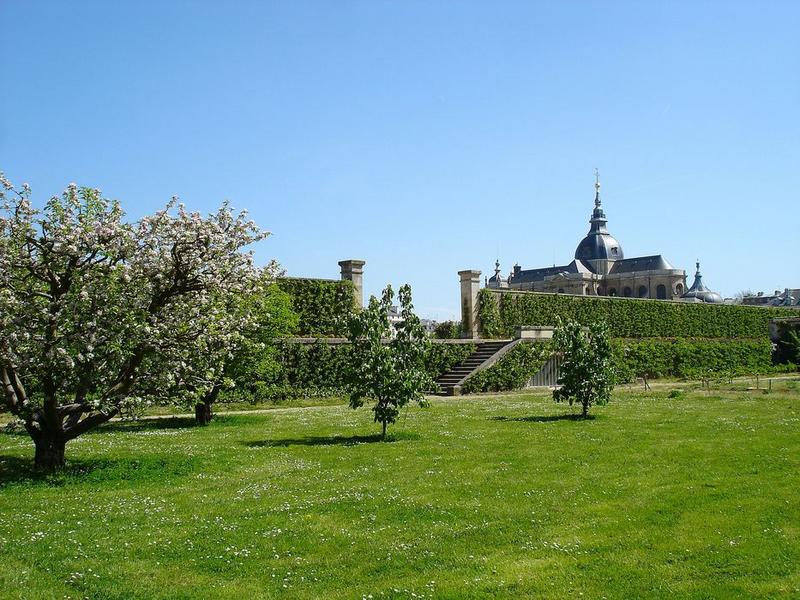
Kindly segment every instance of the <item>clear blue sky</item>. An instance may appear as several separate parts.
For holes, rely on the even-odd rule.
[[[506,273],[515,261],[528,268],[568,263],[587,228],[593,197],[593,169],[600,168],[609,227],[629,257],[657,253],[690,272],[699,256],[707,284],[724,294],[800,286],[800,2],[466,2],[462,1],[110,2],[0,0],[4,38],[0,55],[0,167],[14,182],[29,182],[42,200],[75,180],[121,200],[132,218],[154,211],[176,193],[188,206],[209,212],[225,198],[250,211],[259,224],[275,233],[257,249],[260,261],[276,257],[291,275],[337,277],[340,258],[364,258],[366,291],[376,294],[385,283],[411,282],[420,314],[442,318],[458,315],[458,269],[477,268],[489,274],[498,255]]]

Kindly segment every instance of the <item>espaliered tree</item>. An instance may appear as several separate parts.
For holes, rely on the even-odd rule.
[[[436,386],[425,369],[425,353],[430,342],[418,316],[414,313],[410,286],[406,284],[399,289],[400,321],[393,329],[389,320],[389,314],[395,295],[390,285],[383,291],[381,299],[371,296],[367,307],[348,320],[348,338],[352,345],[352,363],[347,375],[347,384],[350,391],[350,405],[353,409],[363,406],[365,399],[374,400],[374,421],[382,424],[382,438],[386,436],[387,425],[396,422],[400,409],[410,402],[415,402],[422,406],[428,406],[423,392]]]
[[[555,350],[563,354],[563,359],[558,380],[559,387],[553,391],[553,397],[556,402],[566,401],[570,404],[579,403],[582,407],[582,416],[586,418],[591,405],[604,405],[608,403],[614,384],[613,352],[608,333],[608,327],[602,322],[594,322],[587,328],[573,321],[559,322],[554,335]]]
[[[250,290],[255,273],[251,255],[242,249],[266,236],[244,213],[235,216],[227,204],[208,217],[186,211],[174,198],[164,209],[135,223],[126,222],[119,204],[103,198],[98,190],[70,185],[61,197],[53,197],[39,210],[32,205],[28,186],[17,189],[0,175],[0,374],[5,408],[21,420],[35,445],[35,467],[52,470],[64,465],[65,444],[127,409],[144,403],[143,394],[205,394],[205,382],[213,380],[220,365],[209,362],[194,363],[192,358],[212,349],[216,353],[233,343],[242,325],[242,313],[228,314],[221,299]]]

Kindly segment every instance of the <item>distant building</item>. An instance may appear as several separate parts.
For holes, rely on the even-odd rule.
[[[495,275],[486,281],[486,287],[500,289],[525,290],[582,295],[615,296],[680,300],[686,292],[686,274],[684,270],[676,268],[660,255],[645,256],[626,259],[621,245],[606,229],[607,219],[601,205],[599,176],[595,183],[595,206],[590,219],[590,230],[577,246],[573,261],[566,265],[534,269],[523,269],[516,264],[507,279],[501,276],[499,260],[495,264]],[[703,294],[691,296],[688,300],[714,302],[722,302],[721,296],[709,296],[710,290],[702,289]]]
[[[785,288],[783,292],[776,290],[770,295],[759,292],[754,295],[743,296],[740,303],[744,305],[757,306],[794,307],[800,307],[800,288]]]
[[[427,319],[421,319],[421,324],[425,330],[429,334],[433,334],[438,324],[437,320]]]

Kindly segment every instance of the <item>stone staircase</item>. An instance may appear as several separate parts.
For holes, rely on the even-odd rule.
[[[512,344],[512,340],[502,340],[498,341],[492,341],[478,342],[476,351],[471,354],[467,359],[455,366],[449,371],[441,375],[435,382],[440,386],[442,395],[458,395],[460,391],[460,385],[473,373],[494,363],[497,358],[504,353],[506,347]]]

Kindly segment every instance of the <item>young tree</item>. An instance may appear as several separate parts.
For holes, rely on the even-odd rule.
[[[558,383],[560,387],[553,392],[553,397],[556,402],[568,401],[571,406],[575,402],[582,404],[582,417],[587,417],[589,408],[593,405],[605,405],[609,401],[614,382],[613,354],[607,327],[603,322],[596,322],[586,328],[575,322],[569,321],[565,323],[559,323],[554,336],[555,347],[563,356]]]
[[[227,204],[208,217],[186,211],[174,198],[165,209],[136,223],[126,223],[119,204],[103,198],[98,190],[70,185],[61,197],[52,197],[41,210],[33,207],[27,185],[18,190],[0,174],[0,378],[4,387],[0,402],[23,422],[35,445],[35,466],[46,470],[63,467],[66,442],[111,419],[126,407],[141,404],[143,392],[205,393],[205,387],[196,385],[199,369],[203,380],[212,380],[215,366],[192,360],[204,352],[229,345],[243,326],[240,314],[227,314],[220,300],[249,290],[255,274],[251,255],[241,249],[267,236],[242,214],[234,216]]]
[[[347,377],[347,384],[351,391],[350,406],[355,409],[363,405],[365,399],[374,399],[374,421],[382,423],[382,438],[386,436],[387,424],[395,422],[401,408],[410,402],[416,402],[421,406],[428,406],[423,392],[432,388],[434,384],[424,367],[424,356],[430,342],[427,337],[418,317],[413,311],[411,288],[406,284],[401,287],[398,294],[401,312],[401,321],[392,329],[388,317],[395,294],[390,286],[386,287],[380,300],[372,296],[367,307],[350,318],[348,324],[348,338],[353,345],[352,364]]]

